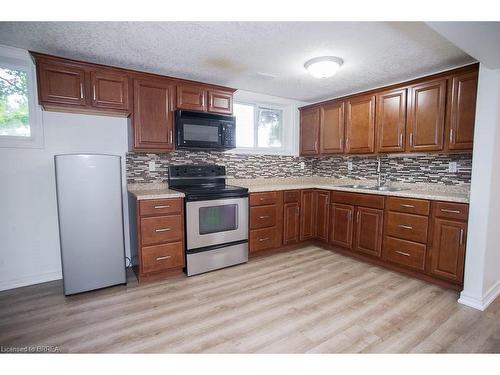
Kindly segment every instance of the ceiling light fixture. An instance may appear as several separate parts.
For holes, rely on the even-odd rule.
[[[313,77],[318,78],[328,78],[333,76],[339,69],[343,63],[342,59],[338,57],[328,56],[322,56],[315,58],[311,59],[305,62],[304,67]]]

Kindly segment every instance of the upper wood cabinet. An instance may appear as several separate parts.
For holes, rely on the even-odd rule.
[[[130,99],[129,92],[129,79],[127,76],[103,71],[91,71],[91,78],[92,98],[91,102],[93,107],[100,108],[108,108],[125,110],[129,110],[129,103]]]
[[[375,150],[375,145],[374,141],[375,135],[375,95],[364,96],[354,97],[346,101],[346,140],[345,153],[373,153]]]
[[[319,127],[320,111],[319,107],[315,107],[307,109],[300,111],[300,155],[317,155],[319,152]]]
[[[86,87],[86,73],[84,69],[72,65],[48,61],[37,64],[38,89],[39,95],[39,102],[42,106],[46,104],[58,104],[82,107],[86,107],[88,97]]]
[[[472,150],[473,144],[477,88],[478,73],[476,71],[454,76],[451,80],[451,93],[449,103],[450,112],[449,115],[449,125],[447,131],[447,148],[450,150]]]
[[[207,90],[204,86],[190,85],[177,85],[177,108],[182,109],[198,111],[207,111]]]
[[[319,152],[322,154],[336,154],[344,152],[344,146],[343,142],[344,136],[344,102],[337,102],[335,103],[328,104],[320,106],[320,134],[319,138],[320,142],[320,148]]]
[[[426,82],[412,86],[409,89],[407,128],[407,134],[408,150],[412,152],[429,151],[438,151],[443,150],[444,143],[443,143],[445,119],[446,91],[447,83],[446,79],[433,80],[435,81]]]
[[[210,112],[226,114],[233,114],[233,93],[225,91],[208,89],[208,111]]]
[[[376,134],[377,152],[404,152],[405,148],[406,120],[406,89],[391,90],[377,94],[376,99]]]
[[[169,80],[148,80],[138,79],[134,81],[134,103],[133,114],[131,118],[132,126],[134,134],[134,149],[141,150],[170,151],[174,149],[173,128],[173,113],[174,107],[175,84]]]

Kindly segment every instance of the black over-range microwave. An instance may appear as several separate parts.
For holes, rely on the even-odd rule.
[[[201,149],[224,150],[230,149],[236,147],[235,132],[235,116],[214,114],[203,112],[198,112],[182,110],[177,110],[175,118],[176,134],[176,147],[179,149]]]

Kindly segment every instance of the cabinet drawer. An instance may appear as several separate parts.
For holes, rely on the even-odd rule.
[[[425,263],[426,245],[396,238],[386,236],[384,240],[383,251],[383,258],[392,262],[412,268],[417,270],[424,271],[425,267]]]
[[[295,190],[291,191],[285,191],[284,194],[284,203],[290,203],[299,202],[300,200],[300,190]]]
[[[174,199],[169,199],[147,200],[143,200],[139,201],[139,215],[142,216],[161,215],[176,214],[180,214],[182,211],[182,198],[176,198]]]
[[[402,239],[424,243],[427,241],[428,217],[417,215],[387,211],[386,229],[385,233],[390,236]]]
[[[250,208],[250,228],[253,229],[264,228],[274,226],[277,224],[277,209],[276,205],[271,205],[267,206],[259,206]]]
[[[183,236],[182,225],[182,215],[172,215],[170,216],[166,216],[143,218],[140,219],[141,227],[141,241],[142,245],[148,245],[169,242],[181,241]]]
[[[453,219],[462,220],[468,220],[468,208],[469,208],[467,204],[463,204],[446,202],[434,202],[434,216],[437,217]]]
[[[416,214],[423,215],[429,215],[430,207],[430,202],[426,200],[404,198],[388,197],[386,201],[386,209],[392,211],[396,211],[406,213]]]
[[[141,260],[142,262],[142,272],[146,273],[151,272],[183,267],[184,265],[184,255],[182,242],[176,242],[167,244],[145,247],[142,248]]]
[[[250,252],[254,252],[278,247],[281,245],[277,227],[268,228],[253,230],[250,231]]]
[[[250,206],[258,206],[276,204],[278,203],[278,197],[279,195],[277,191],[272,191],[274,192],[269,192],[251,193],[250,196]]]
[[[371,208],[384,209],[384,197],[379,195],[369,194],[363,194],[346,192],[334,191],[333,190],[331,198],[332,202],[367,207]]]

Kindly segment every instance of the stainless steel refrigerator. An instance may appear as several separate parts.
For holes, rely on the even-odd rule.
[[[65,295],[79,293],[114,285],[126,283],[122,194],[121,173],[121,157],[113,155],[85,154],[55,155],[55,167],[60,240],[64,290]]]

